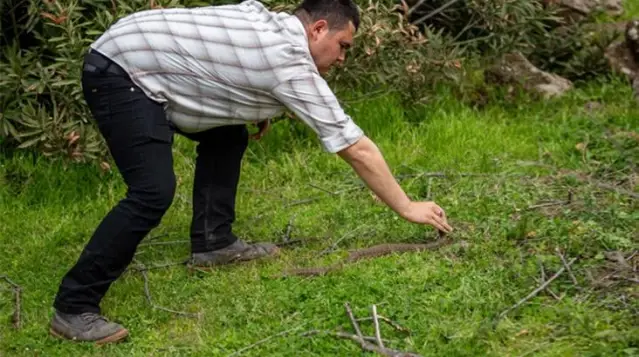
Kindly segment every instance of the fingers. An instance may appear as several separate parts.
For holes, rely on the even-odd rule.
[[[270,121],[266,120],[268,121],[258,123],[256,124],[259,129],[260,130],[256,133],[250,135],[250,138],[255,140],[259,140],[260,139],[264,136],[270,125]]]
[[[452,227],[450,227],[442,217],[435,214],[434,214],[430,216],[430,220],[432,225],[439,230],[444,232],[449,233],[452,231]]]
[[[437,205],[434,209],[434,214],[431,218],[433,222],[435,227],[441,231],[448,233],[452,232],[452,228],[447,222],[447,220],[446,215],[443,209],[442,209],[438,206]]]

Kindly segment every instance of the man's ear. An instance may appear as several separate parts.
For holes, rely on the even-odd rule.
[[[328,32],[329,29],[327,21],[323,19],[321,19],[311,24],[310,29],[310,33],[313,38],[315,38],[325,32]]]

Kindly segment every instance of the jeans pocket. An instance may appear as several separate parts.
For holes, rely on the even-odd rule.
[[[149,129],[148,134],[151,139],[157,141],[168,143],[173,143],[174,133],[174,129],[170,126],[168,121],[162,117],[154,117],[153,120],[149,120]]]

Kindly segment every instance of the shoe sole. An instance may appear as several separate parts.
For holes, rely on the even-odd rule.
[[[197,263],[189,263],[185,266],[192,270],[196,268],[198,269],[209,270],[225,266],[233,265],[248,264],[254,262],[264,261],[275,258],[279,255],[279,251],[275,253],[251,259],[238,259],[226,261],[221,260],[216,262],[212,262],[204,263],[201,262]]]
[[[52,328],[49,329],[50,333],[54,336],[61,339],[68,340],[76,342],[93,342],[97,344],[97,345],[101,345],[109,343],[114,343],[119,342],[126,338],[129,334],[128,330],[123,329],[111,335],[96,341],[84,341],[71,339],[57,332]]]
[[[195,268],[203,269],[207,270],[222,266],[242,264],[259,261],[266,260],[277,257],[280,253],[280,249],[276,248],[273,252],[267,255],[249,259],[234,259],[228,260],[210,261],[205,263],[201,262],[190,262],[186,266],[192,269]]]

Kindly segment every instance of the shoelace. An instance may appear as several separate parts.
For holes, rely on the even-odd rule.
[[[98,314],[94,313],[83,313],[82,315],[81,313],[81,318],[89,324],[93,324],[93,323],[101,320],[105,322],[107,322],[107,319],[104,317]]]

